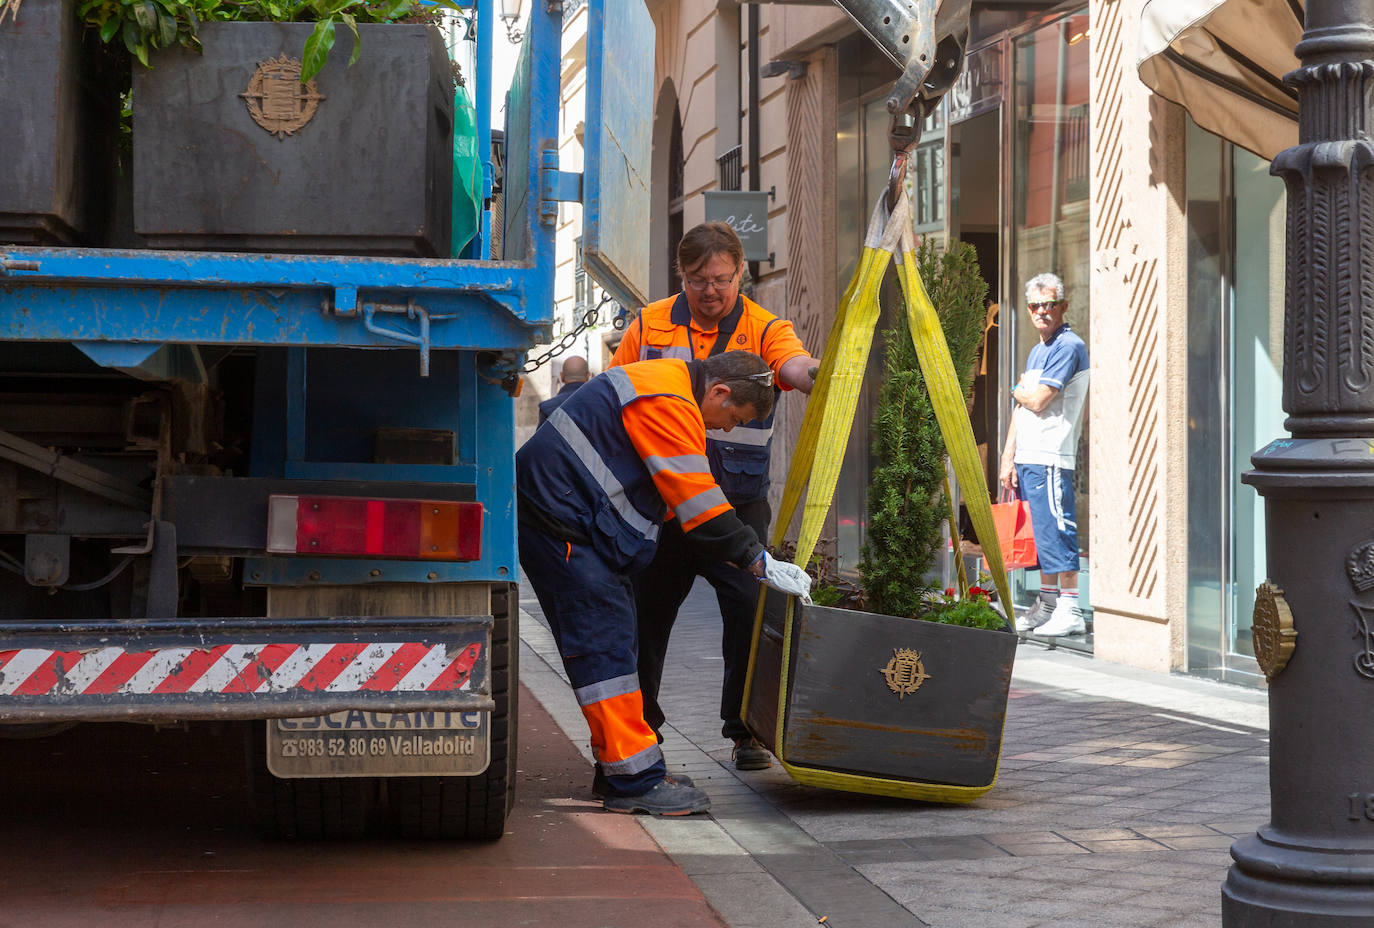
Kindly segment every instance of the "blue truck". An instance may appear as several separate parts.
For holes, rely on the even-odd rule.
[[[646,298],[653,24],[641,0],[590,0],[584,171],[560,171],[557,149],[562,6],[558,0],[534,5],[507,100],[504,133],[493,133],[487,97],[496,20],[490,0],[477,0],[477,140],[488,194],[475,239],[458,259],[5,245],[0,241],[0,736],[41,736],[78,723],[234,723],[244,728],[258,825],[266,835],[308,838],[363,834],[378,820],[409,837],[498,838],[513,800],[517,734],[518,619],[513,400],[531,347],[551,338],[555,223],[559,202],[582,202],[584,267],[613,299],[632,307]],[[968,0],[937,17],[935,0],[920,0],[916,43],[888,28],[878,37],[912,59],[894,98],[894,125],[910,126],[944,92],[961,62]],[[906,3],[866,0],[850,13],[863,23],[909,19]],[[939,46],[941,80],[927,78],[928,54]]]
[[[592,227],[614,229],[612,238],[584,240],[586,267],[627,306],[641,300],[647,272],[648,121],[627,118],[651,107],[653,25],[639,0],[592,0],[593,22],[613,17],[620,29],[594,30],[585,176],[559,171],[557,145],[561,4],[539,4],[531,16],[508,98],[505,133],[492,133],[487,89],[497,20],[490,0],[477,0],[477,139],[487,192],[476,239],[455,259],[0,246],[0,731],[29,736],[84,722],[245,721],[259,826],[266,834],[305,837],[359,834],[384,806],[403,836],[498,837],[514,795],[518,639],[513,396],[531,346],[551,340],[557,203],[581,199]]]

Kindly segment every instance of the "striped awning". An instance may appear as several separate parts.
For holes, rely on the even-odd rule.
[[[1304,0],[1149,0],[1142,12],[1138,66],[1139,77],[1153,91],[1187,109],[1197,124],[1268,160],[1298,142],[1297,93],[1282,83],[1283,75],[1299,66],[1293,50],[1303,32]]]

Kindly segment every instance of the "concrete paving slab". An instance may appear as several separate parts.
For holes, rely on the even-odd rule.
[[[891,914],[942,928],[1014,928],[1122,925],[1215,926],[1220,920],[1220,886],[1229,865],[1228,844],[1268,820],[1266,694],[1203,680],[1150,673],[1025,644],[1018,649],[998,783],[989,794],[965,806],[935,805],[800,787],[780,768],[740,774],[729,765],[730,743],[718,734],[719,618],[710,588],[699,582],[678,616],[661,698],[668,717],[665,745],[670,761],[708,783],[718,841],[729,841],[771,881],[768,891],[790,896],[813,920],[830,911],[827,927],[864,912],[863,926],[907,924]],[[717,911],[725,912],[704,880],[732,892],[729,856],[691,851],[697,835],[651,832],[686,869]],[[735,928],[793,922],[766,920],[771,903],[725,918]],[[551,640],[538,650],[557,663]]]

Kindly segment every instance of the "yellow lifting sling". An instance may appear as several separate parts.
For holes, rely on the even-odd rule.
[[[904,190],[889,215],[882,199],[872,214],[859,264],[839,304],[793,454],[771,540],[774,549],[781,544],[805,492],[795,563],[804,568],[811,558],[833,498],[844,453],[850,434],[880,308],[879,289],[890,260],[896,255],[912,338],[944,442],[977,538],[988,561],[1001,604],[1007,611],[1011,596],[969,415],[940,321],[918,273],[908,197]],[[821,769],[791,763],[784,749],[785,702],[795,626],[796,599],[789,599],[784,623],[776,730],[770,733],[781,765],[798,783],[842,790],[943,802],[968,802],[987,791],[996,779],[975,787],[930,783]],[[748,709],[756,677],[765,595],[759,597],[743,705]],[[961,595],[967,595],[968,581],[960,568],[958,578]],[[952,538],[958,537],[951,519]]]

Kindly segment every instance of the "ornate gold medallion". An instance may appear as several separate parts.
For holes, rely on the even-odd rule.
[[[282,55],[277,58],[261,63],[250,80],[247,91],[239,95],[245,100],[250,115],[257,124],[280,139],[299,130],[311,120],[324,96],[318,93],[314,79],[301,83],[301,61]]]
[[[1293,626],[1293,617],[1280,588],[1266,580],[1257,588],[1252,627],[1253,643],[1256,659],[1267,680],[1272,682],[1284,669],[1295,649],[1297,633]]]
[[[925,673],[920,652],[910,649],[894,649],[894,655],[879,672],[885,676],[889,689],[903,699],[907,695],[914,693],[930,676]]]

